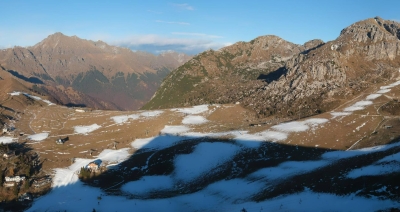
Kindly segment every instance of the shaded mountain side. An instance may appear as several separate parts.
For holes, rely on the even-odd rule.
[[[388,81],[397,78],[400,65],[399,23],[385,20],[377,17],[358,22],[344,29],[336,40],[327,43],[317,40],[310,41],[301,46],[292,44],[274,36],[267,36],[258,38],[248,43],[241,42],[222,49],[216,52],[210,51],[200,54],[189,61],[167,77],[150,102],[143,107],[146,109],[162,108],[211,103],[231,103],[240,102],[245,106],[257,112],[261,117],[273,115],[294,118],[305,117],[335,108],[341,103],[377,83]],[[238,48],[243,45],[249,48]]]
[[[188,60],[190,56],[174,52],[165,52],[159,55],[155,55],[144,52],[134,52],[129,49],[111,46],[101,41],[93,41],[81,39],[75,36],[66,36],[60,33],[55,33],[34,46],[26,48],[16,47],[0,51],[0,63],[4,69],[20,79],[33,83],[42,85],[43,89],[52,90],[55,99],[64,104],[69,104],[68,100],[74,100],[76,104],[80,104],[101,109],[110,109],[133,110],[140,108],[143,104],[149,100],[161,83],[162,79],[170,72]],[[69,90],[74,89],[74,96],[69,96],[70,92],[63,93],[56,87],[61,85]],[[75,95],[80,92],[79,98]]]

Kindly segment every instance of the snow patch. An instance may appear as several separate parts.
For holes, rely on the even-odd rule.
[[[178,134],[183,133],[189,131],[190,127],[189,129],[187,126],[180,125],[176,126],[170,126],[166,125],[161,131],[161,133],[168,134]]]
[[[222,164],[230,160],[240,149],[238,146],[232,144],[217,142],[212,143],[201,143],[196,146],[194,150],[191,154],[179,155],[174,159],[175,170],[173,175],[176,179],[186,181],[191,181],[195,180],[200,177],[204,174],[209,174],[211,170],[215,169]]]
[[[102,126],[100,126],[96,124],[91,124],[93,125],[85,126],[75,126],[74,129],[75,133],[82,134],[87,134],[96,130],[100,128]]]
[[[367,96],[366,99],[369,100],[373,100],[381,96],[383,94],[371,94]]]
[[[166,148],[171,146],[178,142],[186,139],[186,137],[178,136],[165,135],[161,135],[161,136],[154,137],[141,139],[135,139],[131,144],[132,147],[136,149],[150,149],[148,150],[161,149]]]
[[[145,176],[136,181],[129,182],[122,186],[121,190],[128,193],[136,195],[145,195],[149,193],[161,190],[172,189],[173,187],[173,179],[169,176]]]
[[[331,118],[335,118],[339,116],[347,116],[353,114],[350,112],[331,112],[331,114],[333,117]]]
[[[36,134],[28,136],[27,138],[34,141],[41,141],[47,138],[49,134],[50,133],[38,133],[40,134]]]
[[[199,114],[205,112],[209,110],[208,107],[208,105],[197,105],[199,106],[194,106],[190,108],[186,108],[170,109],[173,111],[177,111],[182,113],[194,115],[195,114]]]
[[[308,126],[302,122],[297,121],[293,121],[293,122],[282,123],[271,127],[272,128],[279,131],[288,132],[300,132],[305,131],[309,129],[309,126]]]
[[[381,90],[380,90],[376,93],[379,94],[383,94],[388,92],[392,89],[383,89]]]
[[[159,111],[155,110],[157,111],[149,111],[143,112],[139,115],[146,117],[156,117],[163,113],[163,111]]]
[[[9,143],[16,142],[16,139],[12,137],[8,137],[4,136],[6,137],[0,137],[0,143],[6,144]]]
[[[370,101],[361,101],[357,102],[351,106],[344,109],[344,111],[349,112],[360,110],[362,110],[367,106],[372,104],[374,102]]]
[[[207,122],[208,122],[208,120],[201,116],[188,115],[190,116],[186,116],[182,121],[183,124],[192,124],[194,125],[199,124],[203,124]]]
[[[126,115],[114,116],[110,118],[117,124],[121,124],[126,122],[130,119],[134,120],[139,119],[140,116],[136,114],[131,114],[133,115]]]

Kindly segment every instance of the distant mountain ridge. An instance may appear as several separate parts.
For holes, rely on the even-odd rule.
[[[265,36],[257,38],[249,42],[240,42],[217,51],[208,51],[196,56],[167,76],[160,88],[149,102],[143,107],[146,109],[163,108],[211,103],[232,103],[239,102],[245,106],[257,112],[260,117],[274,115],[281,117],[303,117],[312,115],[335,108],[347,99],[372,86],[377,83],[390,80],[399,76],[400,58],[400,23],[389,21],[377,17],[357,22],[342,30],[339,37],[335,40],[325,43],[320,40],[313,40],[301,46],[293,44],[275,36]]]
[[[162,79],[171,71],[188,60],[190,56],[174,52],[167,52],[157,55],[144,52],[134,52],[126,48],[112,46],[102,41],[93,41],[81,39],[75,36],[67,36],[61,33],[55,33],[37,44],[27,48],[17,47],[0,51],[0,64],[3,68],[19,78],[38,84],[37,88],[42,92],[50,95],[57,101],[63,104],[77,104],[102,109],[134,110],[139,108],[150,99],[160,84]]]

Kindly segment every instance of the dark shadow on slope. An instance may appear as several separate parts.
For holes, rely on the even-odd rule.
[[[322,43],[318,45],[317,46],[306,50],[300,53],[301,54],[308,54],[309,52],[314,50],[326,44],[324,43]]]
[[[3,109],[11,112],[15,112],[14,109],[4,106],[0,104],[0,109]]]
[[[12,74],[14,76],[27,82],[33,83],[36,84],[44,84],[43,81],[36,77],[31,77],[27,78],[26,76],[20,74],[16,71],[10,70],[7,71]]]
[[[191,194],[202,190],[214,183],[225,180],[244,179],[250,183],[256,181],[265,184],[265,189],[260,188],[256,195],[245,201],[262,201],[284,195],[296,194],[303,191],[307,188],[314,192],[327,193],[335,195],[344,195],[357,192],[357,196],[368,197],[375,195],[379,195],[383,198],[397,201],[400,194],[397,188],[400,184],[398,180],[400,170],[387,174],[383,174],[372,177],[350,178],[346,177],[349,172],[375,163],[383,158],[400,152],[400,145],[396,143],[378,151],[366,154],[354,154],[350,152],[314,147],[309,147],[290,145],[271,142],[249,141],[237,141],[230,139],[222,139],[206,137],[182,137],[178,135],[160,135],[138,150],[126,160],[109,168],[104,172],[83,181],[88,186],[98,187],[108,195],[119,195],[128,198],[143,199],[169,198],[187,194]],[[215,143],[215,142],[238,145],[240,149],[232,158],[205,171],[200,177],[188,181],[176,180],[171,188],[149,192],[144,195],[137,195],[124,192],[122,188],[126,183],[140,180],[146,176],[173,176],[176,167],[174,162],[178,155],[192,154],[200,143]],[[326,160],[327,164],[303,173],[301,172],[283,176],[278,179],[272,180],[250,177],[250,174],[265,168],[282,168],[281,165],[286,162],[306,163]],[[66,192],[70,189],[77,189],[74,183],[66,186],[55,188],[53,192]],[[351,154],[337,159],[331,158],[337,154]],[[378,194],[376,190],[386,185],[387,190]],[[261,145],[255,148],[249,147],[257,143]],[[197,164],[193,163],[193,169],[197,168]],[[155,148],[161,145],[166,148]],[[330,154],[330,158],[323,154]],[[164,143],[170,141],[172,144]],[[204,157],[209,156],[205,153]]]
[[[0,143],[0,153],[1,151],[0,168],[2,177],[11,176],[23,176],[27,179],[19,186],[16,186],[7,188],[2,186],[1,193],[2,195],[7,194],[11,195],[15,195],[15,192],[22,194],[30,190],[25,187],[25,183],[29,183],[30,186],[32,182],[32,175],[39,173],[42,168],[43,161],[40,161],[40,157],[26,142],[22,143],[13,142],[15,143],[4,144]],[[23,211],[30,207],[30,201],[25,201],[21,202],[16,199],[12,201],[4,201],[0,202],[0,209],[7,211]],[[14,175],[10,175],[9,169],[13,169]],[[7,154],[8,156],[6,159],[3,154]],[[6,199],[3,195],[3,199]]]
[[[247,178],[249,174],[264,168],[272,168],[289,161],[306,162],[320,161],[323,154],[334,150],[321,148],[296,146],[269,142],[265,142],[258,148],[243,148],[235,155],[233,159],[220,165],[217,172],[214,168],[196,179],[186,182],[179,181],[174,189],[163,190],[152,192],[145,196],[128,194],[128,197],[140,199],[167,198],[179,195],[193,193],[201,190],[213,183],[223,180]],[[396,186],[400,186],[400,182],[395,181],[385,182],[386,176],[382,174],[378,177],[366,177],[364,182],[372,186],[366,187],[356,179],[349,179],[345,177],[348,172],[357,168],[369,165],[386,156],[400,152],[400,147],[394,147],[389,150],[375,153],[335,160],[330,164],[303,174],[296,174],[292,176],[283,176],[281,180],[265,183],[269,190],[263,190],[254,197],[253,201],[260,201],[286,194],[291,194],[303,191],[307,187],[316,192],[343,195],[362,190],[370,194],[376,186],[385,185],[393,189]],[[86,181],[90,185],[102,188],[107,193],[115,195],[126,195],[120,188],[127,182],[136,181],[145,176],[170,175],[174,173],[174,161],[177,155],[192,153],[198,144],[204,142],[212,143],[218,142],[239,144],[235,141],[228,139],[205,138],[184,138],[174,145],[164,149],[152,150],[144,147],[118,166]],[[388,199],[394,197],[388,195]],[[261,179],[253,179],[256,181]]]
[[[68,103],[64,105],[67,107],[79,107],[84,108],[88,106],[84,104],[82,104]]]
[[[272,81],[277,81],[281,76],[286,75],[286,74],[288,70],[284,67],[282,67],[274,71],[267,74],[262,74],[258,76],[257,80],[261,80],[266,82],[269,83],[274,82]]]

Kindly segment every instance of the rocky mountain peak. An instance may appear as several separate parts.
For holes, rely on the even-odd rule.
[[[400,36],[399,31],[400,26],[398,22],[384,20],[380,17],[372,18],[357,22],[342,30],[340,34],[339,39],[350,39],[353,41],[365,43],[370,42],[376,43],[382,41],[394,41],[398,40]]]

